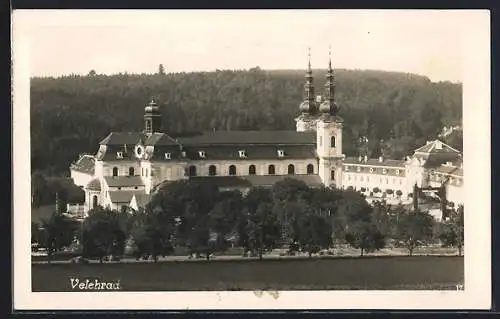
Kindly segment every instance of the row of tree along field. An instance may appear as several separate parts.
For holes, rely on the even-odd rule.
[[[68,246],[77,238],[79,243],[78,251],[84,257],[102,259],[107,256],[122,256],[128,243],[132,248],[132,254],[137,258],[149,258],[156,261],[158,257],[172,254],[179,247],[185,248],[192,255],[209,257],[213,253],[225,251],[229,246],[243,247],[248,254],[262,258],[263,254],[275,248],[287,247],[290,253],[301,251],[311,255],[325,249],[347,244],[359,250],[361,255],[394,245],[406,248],[410,256],[417,247],[439,243],[444,246],[457,247],[460,255],[463,243],[463,206],[451,211],[448,221],[437,222],[428,213],[421,211],[408,211],[402,206],[391,206],[379,201],[370,206],[359,192],[326,188],[310,188],[302,182],[292,179],[287,179],[277,183],[271,188],[254,188],[244,195],[237,191],[220,191],[209,184],[178,181],[166,185],[156,193],[144,211],[133,213],[112,211],[101,208],[93,209],[82,223],[56,212],[49,220],[42,221],[41,225],[32,224],[32,241],[47,249],[49,257]]]
[[[142,131],[144,106],[154,96],[162,107],[163,120],[163,131],[175,137],[196,132],[218,130],[295,130],[294,118],[298,115],[298,106],[302,100],[304,74],[302,70],[265,71],[258,68],[248,70],[183,73],[134,74],[100,75],[94,72],[86,76],[73,75],[56,78],[32,78],[31,83],[31,143],[32,169],[44,171],[50,176],[67,174],[69,165],[81,152],[95,153],[99,142],[111,131]],[[345,119],[344,136],[344,153],[349,156],[357,156],[361,151],[377,158],[382,151],[388,157],[401,158],[430,139],[434,139],[444,126],[460,124],[462,120],[462,85],[448,82],[433,83],[427,77],[393,72],[336,70],[336,100],[340,107],[340,115]],[[325,70],[315,70],[316,94],[323,94]],[[450,135],[445,142],[456,148],[462,149],[462,139],[459,133]]]

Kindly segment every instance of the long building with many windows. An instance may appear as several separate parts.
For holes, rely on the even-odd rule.
[[[73,181],[85,190],[85,212],[99,205],[117,210],[144,207],[157,188],[166,183],[181,179],[188,179],[213,183],[221,189],[238,189],[245,191],[254,186],[269,186],[287,177],[299,179],[311,186],[322,186],[345,188],[351,187],[370,196],[384,196],[407,198],[415,184],[422,187],[446,184],[450,188],[448,200],[461,203],[463,179],[460,152],[437,140],[429,142],[404,160],[359,157],[355,158],[347,157],[342,153],[342,137],[343,121],[338,115],[339,108],[335,101],[335,77],[329,60],[323,97],[315,96],[311,66],[309,61],[304,88],[304,98],[299,107],[300,113],[296,120],[296,131],[219,131],[189,137],[173,138],[161,130],[161,109],[154,100],[145,106],[143,132],[112,132],[102,140],[95,155],[83,155],[70,168]]]

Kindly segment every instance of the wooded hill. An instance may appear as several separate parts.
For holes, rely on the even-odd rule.
[[[50,175],[67,175],[70,163],[78,158],[79,153],[96,153],[99,141],[111,131],[142,131],[144,107],[153,96],[162,107],[163,119],[163,131],[173,136],[212,130],[294,130],[298,107],[303,98],[304,70],[274,70],[268,71],[254,68],[247,70],[185,73],[100,75],[92,72],[87,76],[72,75],[56,78],[31,78],[31,131],[32,171],[38,170]],[[355,157],[362,149],[376,157],[382,151],[388,156],[400,158],[438,134],[445,125],[462,124],[462,85],[448,82],[433,83],[426,77],[409,74],[378,71],[336,70],[336,99],[341,108],[340,115],[345,119],[344,136],[344,154]],[[323,94],[326,70],[315,70],[314,75],[316,94]],[[461,136],[452,136],[451,145],[461,149]],[[362,136],[368,137],[368,144],[364,149],[359,141]]]

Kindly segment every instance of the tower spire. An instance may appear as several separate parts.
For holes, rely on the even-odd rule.
[[[329,66],[328,71],[331,72],[332,72],[331,59],[331,47],[329,44]]]
[[[161,128],[161,113],[158,105],[152,96],[150,102],[146,105],[145,109],[144,118],[144,133],[151,134],[155,132],[159,132]]]
[[[303,113],[307,113],[311,114],[315,112],[315,101],[314,88],[312,71],[311,64],[311,50],[312,49],[308,48],[308,65],[305,77],[304,92],[303,101],[300,106],[300,111]]]
[[[312,48],[308,47],[308,72],[312,73],[311,66],[311,49]]]
[[[326,76],[325,91],[325,100],[322,104],[320,108],[322,113],[329,113],[332,115],[336,115],[338,108],[335,102],[335,86],[336,88],[335,78],[332,66],[331,59],[331,46],[329,46],[329,54],[328,67]]]

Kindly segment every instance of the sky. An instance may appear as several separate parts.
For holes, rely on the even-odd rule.
[[[29,44],[29,67],[31,76],[56,76],[74,73],[87,74],[91,69],[99,73],[110,74],[122,72],[135,73],[154,73],[162,63],[167,72],[211,71],[217,69],[247,69],[258,66],[263,69],[305,69],[310,47],[312,68],[327,68],[329,47],[334,68],[347,69],[371,69],[412,73],[428,76],[433,81],[461,82],[464,35],[468,25],[475,16],[472,11],[391,10],[223,10],[139,10],[102,11],[86,10],[17,10],[13,18],[13,42],[21,38]]]

